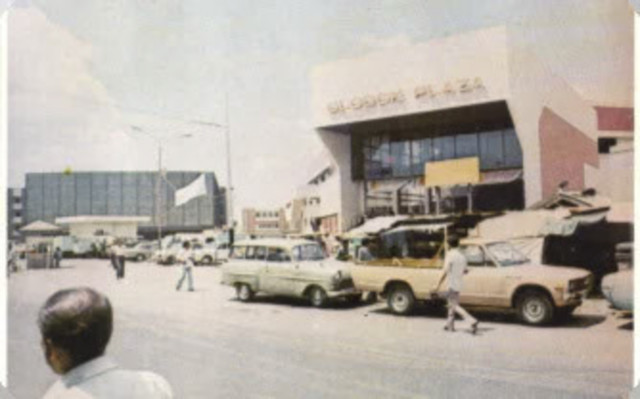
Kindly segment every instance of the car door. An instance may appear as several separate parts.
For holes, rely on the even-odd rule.
[[[260,255],[264,255],[265,271],[262,275],[262,286],[265,291],[273,294],[288,295],[292,292],[291,286],[292,274],[292,267],[291,262],[281,261],[267,261],[268,247],[256,247],[260,249]]]
[[[506,274],[504,268],[499,267],[488,255],[482,245],[467,245],[460,248],[467,259],[468,271],[463,278],[463,288],[461,292],[461,303],[466,304],[480,306],[501,306],[506,296]]]
[[[295,277],[296,272],[290,255],[284,248],[274,247],[268,247],[266,260],[267,268],[267,272],[270,288],[273,293],[284,295],[293,295],[296,291],[295,286],[296,282]]]

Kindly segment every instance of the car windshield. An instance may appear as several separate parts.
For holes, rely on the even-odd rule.
[[[306,261],[321,260],[325,259],[325,254],[320,245],[316,244],[303,244],[295,247],[292,252],[295,261]]]
[[[511,266],[524,264],[531,261],[523,254],[519,251],[511,244],[507,242],[498,242],[496,243],[487,244],[486,247],[496,260],[501,266]]]

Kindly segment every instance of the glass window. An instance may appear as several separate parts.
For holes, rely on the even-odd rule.
[[[432,150],[433,160],[437,161],[450,159],[454,158],[455,154],[455,145],[453,136],[445,136],[441,137],[433,138],[433,145]]]
[[[267,261],[274,262],[290,262],[291,258],[285,250],[281,248],[269,248],[268,250]]]
[[[481,133],[479,138],[480,144],[480,165],[482,170],[493,169],[498,169],[504,167],[504,159],[502,137],[502,131],[489,132]]]
[[[244,246],[233,246],[232,249],[230,256],[233,259],[244,259],[246,254],[246,247]]]
[[[481,247],[474,245],[462,248],[463,255],[466,257],[468,265],[471,266],[489,266],[493,264],[486,258],[484,251]]]
[[[501,266],[511,266],[525,264],[531,262],[528,258],[518,250],[511,244],[507,242],[497,242],[486,245],[488,250],[495,258]]]
[[[293,252],[293,259],[297,261],[304,261],[321,260],[325,259],[325,254],[320,245],[316,244],[307,244],[294,247]]]
[[[254,258],[257,260],[264,260],[266,257],[267,250],[266,247],[258,246],[259,247],[255,247],[255,249]]]
[[[255,247],[252,246],[248,246],[246,249],[245,255],[245,259],[254,259],[255,257]]]
[[[505,152],[504,157],[504,162],[506,167],[522,167],[523,162],[522,151],[518,138],[514,129],[508,129],[503,131],[503,135],[504,149]]]
[[[424,173],[424,163],[422,160],[422,148],[420,140],[413,140],[410,142],[411,148],[411,173],[415,175]]]
[[[391,150],[390,163],[391,168],[391,172],[393,176],[405,176],[409,175],[411,171],[410,166],[410,141],[395,141],[397,142],[392,142],[390,146]]]
[[[455,146],[456,158],[474,157],[478,155],[478,135],[474,133],[475,134],[463,134],[455,136]]]

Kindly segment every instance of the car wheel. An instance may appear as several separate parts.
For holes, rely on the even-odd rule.
[[[167,265],[173,265],[175,262],[175,258],[173,256],[169,256],[167,259]]]
[[[236,295],[239,300],[243,302],[247,302],[252,300],[254,296],[254,293],[249,284],[243,283],[236,285]]]
[[[136,256],[136,260],[140,262],[144,261],[146,258],[143,254],[139,254]]]
[[[325,291],[321,287],[314,286],[310,290],[308,295],[311,305],[318,308],[322,307],[326,304],[327,300],[327,295]]]
[[[202,263],[207,265],[211,265],[213,262],[213,260],[211,256],[207,255],[202,258]]]
[[[403,315],[409,314],[412,310],[415,302],[415,298],[411,289],[407,286],[403,284],[398,284],[391,287],[390,291],[387,298],[388,307],[396,314]]]
[[[535,290],[527,290],[519,296],[517,303],[517,310],[520,320],[527,324],[536,325],[542,325],[547,324],[552,320],[554,312],[554,306],[546,293]]]

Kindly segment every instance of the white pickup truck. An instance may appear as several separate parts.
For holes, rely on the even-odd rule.
[[[592,283],[592,277],[589,272],[581,269],[534,264],[508,242],[477,239],[462,240],[460,248],[468,261],[469,271],[464,277],[463,289],[461,293],[461,305],[469,308],[478,307],[515,311],[523,322],[534,325],[542,325],[550,322],[555,318],[567,317],[581,304]],[[351,274],[357,289],[362,291],[375,292],[386,298],[389,307],[395,314],[407,314],[411,312],[417,300],[435,300],[434,290],[443,272],[442,268],[444,255],[444,246],[433,259],[413,259],[405,258],[377,259],[361,262],[352,267]]]

